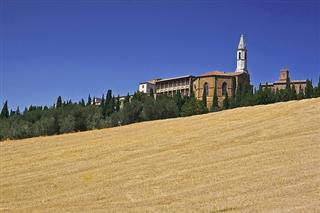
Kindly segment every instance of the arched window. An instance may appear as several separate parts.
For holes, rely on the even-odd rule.
[[[208,96],[208,83],[206,83],[208,82],[204,83],[203,89],[205,90],[203,92],[206,97]]]
[[[239,52],[238,55],[239,56],[238,59],[241,59],[241,52]]]
[[[225,96],[227,92],[227,84],[225,81],[222,85],[222,95]]]

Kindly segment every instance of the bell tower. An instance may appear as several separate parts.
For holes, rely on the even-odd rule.
[[[247,51],[245,42],[243,34],[242,34],[240,38],[240,39],[237,51],[237,65],[236,72],[243,72],[248,73],[247,66]]]

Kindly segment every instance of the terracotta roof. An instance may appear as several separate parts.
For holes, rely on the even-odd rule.
[[[275,81],[274,84],[286,84],[286,81],[282,81],[278,80],[279,81]]]
[[[291,80],[290,83],[305,83],[308,81],[306,80]],[[286,84],[286,81],[275,81],[274,84]]]
[[[237,76],[242,74],[244,73],[238,72],[228,72],[220,71],[214,70],[216,71],[211,71],[203,74],[199,76],[211,76],[215,75],[224,76]]]
[[[186,76],[181,76],[169,78],[157,80],[156,83],[159,82],[167,81],[179,79],[184,78],[189,78],[194,76],[191,75],[184,75]]]
[[[306,80],[292,80],[291,83],[306,83],[308,81]]]

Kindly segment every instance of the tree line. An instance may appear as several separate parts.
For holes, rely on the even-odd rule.
[[[155,99],[153,94],[147,95],[136,91],[131,99],[129,93],[125,98],[122,108],[120,110],[120,99],[119,94],[116,98],[112,93],[112,89],[107,91],[106,96],[102,95],[100,106],[94,103],[95,99],[89,95],[87,101],[83,99],[78,102],[67,101],[63,101],[61,96],[58,97],[56,103],[52,106],[32,106],[25,108],[23,112],[18,108],[9,112],[7,100],[4,104],[0,114],[0,140],[9,139],[19,139],[33,137],[59,134],[97,129],[119,126],[137,122],[195,115],[210,112],[214,112],[244,106],[249,106],[294,100],[298,100],[316,97],[320,97],[320,78],[317,87],[312,87],[312,82],[308,80],[304,93],[301,87],[297,92],[294,86],[287,84],[285,89],[273,91],[269,88],[263,88],[259,86],[258,90],[254,92],[250,85],[244,85],[238,88],[235,95],[230,98],[226,92],[222,105],[218,103],[218,98],[216,88],[214,91],[213,102],[211,106],[207,106],[207,99],[205,91],[202,96],[202,100],[197,100],[193,94],[188,97],[182,96],[179,91],[172,96],[162,95],[157,95]]]

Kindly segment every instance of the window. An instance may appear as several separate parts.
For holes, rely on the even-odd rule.
[[[241,59],[241,52],[239,52],[238,55],[238,59]]]
[[[246,56],[247,56],[246,52],[244,52],[244,58],[246,61]]]
[[[203,92],[206,97],[208,96],[208,83],[206,83],[208,82],[204,83],[203,89],[205,90]]]
[[[227,84],[225,81],[222,85],[222,95],[225,96],[227,92]]]

